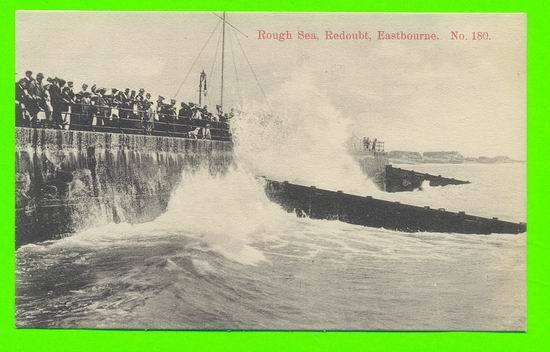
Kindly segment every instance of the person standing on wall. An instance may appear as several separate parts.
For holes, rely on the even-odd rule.
[[[57,129],[61,128],[62,122],[62,111],[64,103],[62,97],[61,88],[65,85],[65,81],[61,78],[55,77],[52,81],[49,90],[52,106],[52,127]]]
[[[30,91],[36,104],[36,109],[44,111],[46,121],[50,121],[51,117],[51,111],[50,107],[48,103],[49,97],[47,91],[42,82],[43,82],[44,75],[42,73],[38,73],[35,80],[30,83]],[[37,121],[36,113],[32,118],[31,125],[36,125]]]
[[[73,88],[73,81],[67,82],[67,86],[63,87],[61,95],[63,100],[62,119],[62,129],[68,129],[71,121],[71,106],[74,102],[74,98],[75,94]]]

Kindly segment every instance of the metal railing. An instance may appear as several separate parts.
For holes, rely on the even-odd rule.
[[[34,127],[75,130],[134,134],[156,135],[186,138],[196,138],[228,141],[232,140],[228,123],[200,118],[194,118],[190,116],[181,117],[175,114],[169,114],[157,112],[100,105],[76,104],[70,104],[68,111],[61,112],[57,110],[47,112],[41,108],[36,115],[27,119],[22,118],[16,119],[16,125],[20,127]],[[54,117],[58,119],[60,115],[62,120],[54,121]],[[121,112],[127,117],[119,117]]]
[[[376,143],[375,142],[374,151],[383,152],[384,150],[384,142],[382,141],[378,141]]]

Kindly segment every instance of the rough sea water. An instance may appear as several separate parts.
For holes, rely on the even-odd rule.
[[[421,191],[393,194],[377,191],[339,144],[325,143],[348,133],[346,122],[331,112],[324,121],[319,119],[320,111],[300,111],[301,120],[281,117],[235,121],[236,166],[224,176],[214,177],[204,171],[183,175],[179,186],[172,195],[167,212],[152,222],[140,224],[104,224],[62,239],[22,246],[17,251],[16,321],[19,327],[50,327],[162,329],[294,329],[387,330],[523,330],[525,326],[525,235],[473,235],[430,233],[407,233],[364,227],[333,221],[298,218],[268,200],[257,175],[361,193],[419,205],[428,205],[515,221],[525,221],[525,164],[477,165],[408,165],[404,167],[472,181],[467,185],[425,188]],[[323,125],[331,131],[326,137],[318,127],[309,135],[301,131]]]
[[[525,322],[525,235],[470,235],[427,233],[404,233],[363,227],[340,222],[298,218],[268,201],[256,180],[245,173],[234,172],[221,180],[200,173],[183,183],[174,196],[168,212],[153,222],[138,225],[114,224],[97,227],[60,240],[22,246],[17,253],[17,326],[26,327],[170,328],[177,329],[399,329],[522,330]],[[522,220],[522,211],[514,211],[502,194],[509,188],[490,182],[491,176],[504,174],[522,176],[523,164],[502,165],[464,165],[454,166],[460,174],[468,176],[475,183],[454,188],[474,187],[482,196],[499,198],[486,212],[508,213],[508,218]],[[418,196],[442,204],[468,204],[467,199],[445,197],[442,189],[430,189]],[[472,210],[481,208],[480,202],[470,202]]]

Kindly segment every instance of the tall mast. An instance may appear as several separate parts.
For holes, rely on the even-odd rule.
[[[225,32],[226,16],[225,12],[223,12],[222,23],[223,21],[222,28],[222,52],[221,73],[221,83],[220,104],[220,110],[223,111],[223,103],[224,83],[224,59],[225,49],[224,51],[225,45]]]

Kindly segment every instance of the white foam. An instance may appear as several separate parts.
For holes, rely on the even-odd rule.
[[[328,97],[317,87],[309,70],[299,70],[283,85],[279,91],[271,96],[271,101],[277,102],[276,111],[264,106],[247,106],[231,122],[235,146],[234,151],[239,165],[255,174],[296,183],[363,194],[376,189],[375,185],[363,174],[358,163],[348,153],[347,142],[352,135],[353,125],[352,119],[343,115],[330,103]]]
[[[258,250],[248,245],[253,241],[262,238],[264,234],[273,235],[284,231],[288,223],[296,220],[294,216],[285,212],[277,205],[269,201],[259,180],[241,170],[233,170],[223,176],[211,176],[206,169],[193,174],[184,176],[179,186],[172,196],[166,213],[154,221],[156,225],[163,228],[172,228],[195,234],[227,258],[241,263],[253,265],[266,260],[265,256]]]

